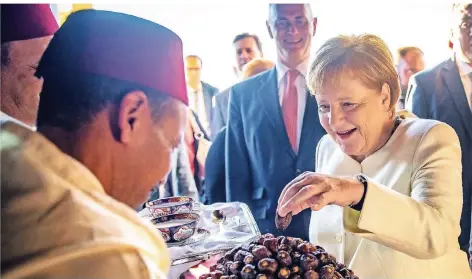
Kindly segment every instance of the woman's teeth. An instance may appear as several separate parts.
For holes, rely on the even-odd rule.
[[[354,131],[355,129],[356,128],[350,130],[337,132],[337,134],[341,135],[345,135],[350,133]]]

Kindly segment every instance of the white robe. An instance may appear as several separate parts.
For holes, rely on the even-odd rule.
[[[114,278],[165,278],[169,269],[170,261],[165,242],[152,226],[139,218],[134,210],[108,196],[95,176],[82,164],[62,152],[42,135],[12,123],[3,124],[0,135],[1,151],[1,181],[2,191],[1,226],[2,278]]]

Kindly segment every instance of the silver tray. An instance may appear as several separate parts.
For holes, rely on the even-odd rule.
[[[194,235],[191,237],[187,239],[180,242],[168,243],[167,244],[167,245],[169,248],[174,247],[179,247],[191,245],[195,245],[195,244],[200,242],[203,241],[210,236],[210,232],[204,229],[200,228],[198,228]]]
[[[237,202],[231,203],[218,203],[207,206],[201,204],[201,218],[198,227],[209,231],[211,236],[199,242],[182,246],[191,251],[179,256],[172,255],[176,253],[170,252],[172,265],[175,266],[193,262],[208,260],[212,256],[224,253],[239,245],[250,242],[259,238],[261,234],[252,214],[249,208],[246,204]],[[213,223],[211,219],[212,212],[217,209],[223,211],[226,216],[226,221],[221,225]],[[170,247],[167,249],[180,249],[177,247]]]

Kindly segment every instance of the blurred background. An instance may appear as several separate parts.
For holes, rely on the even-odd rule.
[[[249,32],[258,35],[262,41],[265,58],[275,61],[275,47],[266,30],[265,22],[268,12],[268,1],[214,1],[200,0],[198,1],[160,1],[155,3],[137,2],[130,4],[114,4],[110,3],[88,4],[52,4],[51,6],[59,21],[63,21],[71,11],[86,8],[93,8],[128,13],[159,23],[175,31],[183,39],[185,55],[194,54],[202,58],[203,64],[202,74],[204,80],[223,90],[237,81],[232,68],[235,62],[232,42],[235,35],[244,32]],[[449,56],[448,42],[449,36],[448,19],[451,8],[450,1],[446,0],[355,0],[317,0],[304,2],[310,3],[315,14],[318,18],[318,26],[312,51],[314,52],[324,41],[339,34],[372,33],[378,35],[386,41],[395,57],[398,48],[404,46],[417,46],[424,51],[426,66],[433,66]]]

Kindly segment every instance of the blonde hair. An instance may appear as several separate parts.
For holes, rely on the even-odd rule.
[[[260,73],[270,69],[274,67],[274,63],[272,61],[263,59],[255,59],[244,65],[242,72],[242,79],[244,80],[249,78]]]
[[[309,67],[309,72],[307,76],[307,83],[312,95],[322,91],[324,87],[331,86],[335,87],[339,85],[341,78],[350,75],[359,79],[366,87],[380,91],[385,83],[390,87],[390,109],[394,111],[401,92],[398,75],[395,68],[392,55],[385,42],[377,36],[369,34],[363,34],[361,35],[342,35],[331,39],[324,43],[317,52],[314,60]]]

